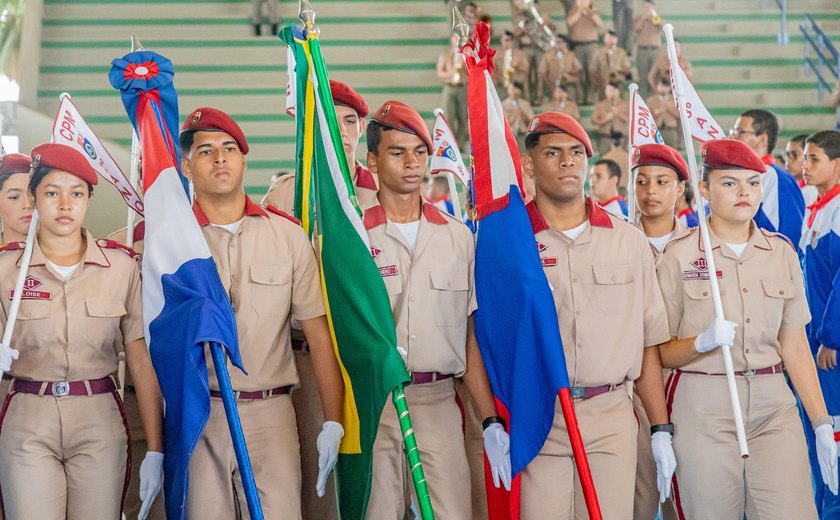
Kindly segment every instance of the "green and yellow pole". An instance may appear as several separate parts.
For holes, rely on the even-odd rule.
[[[421,515],[421,520],[434,520],[435,517],[423,468],[410,416],[403,386],[402,385],[395,388],[392,393],[392,400],[397,412],[399,422],[402,433],[406,456],[408,461]]]

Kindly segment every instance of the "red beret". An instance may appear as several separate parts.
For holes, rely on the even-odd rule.
[[[369,114],[369,108],[362,96],[351,87],[344,83],[334,80],[330,80],[330,86],[334,104],[346,106],[355,110],[360,118],[366,118]]]
[[[88,160],[80,151],[68,145],[52,143],[38,145],[31,151],[32,163],[33,167],[46,167],[52,170],[60,170],[71,174],[93,185],[97,185],[98,181],[98,176]]]
[[[750,170],[762,173],[766,172],[766,166],[758,155],[746,144],[733,139],[720,139],[708,141],[703,144],[701,154],[704,168],[709,169],[731,170],[738,169]]]
[[[373,116],[373,120],[387,127],[404,132],[414,134],[421,138],[427,146],[431,155],[433,148],[432,140],[428,129],[424,121],[417,111],[402,102],[393,100],[389,100],[377,109]]]
[[[0,174],[25,173],[29,173],[31,165],[31,158],[25,155],[16,153],[11,153],[0,157]]]
[[[541,113],[536,116],[531,120],[526,137],[532,135],[540,135],[554,133],[566,133],[581,142],[585,147],[586,153],[588,158],[593,157],[593,151],[590,139],[586,132],[577,120],[565,113],[549,111]]]
[[[180,134],[181,137],[189,133],[200,131],[224,132],[230,135],[236,142],[240,150],[244,155],[248,153],[249,149],[244,133],[236,122],[227,114],[220,110],[208,107],[199,107],[188,115],[182,127]]]
[[[677,150],[663,144],[644,144],[635,149],[633,157],[633,169],[643,166],[663,166],[673,169],[677,174],[679,179],[684,181],[689,179],[689,171],[686,162]]]

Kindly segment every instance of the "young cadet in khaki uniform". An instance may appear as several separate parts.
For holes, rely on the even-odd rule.
[[[367,130],[368,166],[381,179],[377,203],[364,212],[364,224],[369,236],[372,252],[389,294],[395,321],[398,344],[412,378],[406,396],[436,519],[465,520],[471,518],[470,471],[465,450],[462,414],[456,402],[454,377],[462,378],[483,421],[484,445],[497,488],[501,483],[510,488],[509,440],[497,411],[473,330],[472,314],[476,308],[473,280],[474,240],[468,228],[423,199],[420,195],[432,145],[432,141],[421,115],[400,101],[387,101],[375,113]],[[408,494],[414,491],[403,449],[403,438],[394,407],[385,405],[374,445],[372,488],[366,518],[373,520],[403,518],[409,508]]]
[[[598,152],[603,153],[611,148],[611,134],[626,134],[628,128],[629,108],[629,102],[620,97],[620,87],[614,83],[608,83],[604,88],[605,98],[595,104],[591,117],[592,124],[598,134]]]
[[[31,259],[11,344],[16,349],[13,364],[0,367],[13,378],[0,418],[0,482],[7,519],[103,519],[120,517],[129,475],[129,440],[124,409],[112,374],[117,372],[118,354],[124,350],[128,367],[138,381],[137,394],[149,447],[140,469],[145,511],[159,492],[163,479],[162,400],[144,338],[139,268],[130,250],[111,241],[95,239],[82,226],[98,175],[80,153],[67,145],[45,144],[31,150],[35,169],[29,185],[41,221]],[[4,294],[0,319],[6,325],[24,244],[11,243],[0,256],[0,293]],[[9,352],[9,347],[0,344],[0,351]]]
[[[553,91],[551,100],[544,105],[544,111],[552,111],[565,113],[579,121],[581,120],[579,105],[573,101],[569,99],[569,95],[563,86],[557,86]]]
[[[342,432],[343,385],[325,316],[317,264],[311,243],[295,219],[270,205],[264,208],[252,203],[242,190],[248,146],[241,129],[226,113],[204,106],[189,114],[179,137],[184,156],[182,170],[195,187],[194,212],[211,251],[236,316],[241,354],[247,374],[232,369],[231,381],[266,519],[301,519],[301,468],[297,427],[290,392],[299,383],[290,341],[291,320],[299,320],[309,346],[326,421],[316,443],[321,457],[318,491],[323,496],[327,476],[335,463]],[[190,518],[237,518],[236,510],[247,516],[241,480],[213,367],[209,362],[211,401],[210,418],[191,460],[186,514]]]
[[[519,147],[523,147],[525,134],[531,120],[534,116],[534,112],[530,103],[526,100],[522,98],[523,86],[521,83],[514,81],[507,88],[507,96],[501,103],[505,118],[510,126]]]
[[[567,13],[566,21],[568,28],[568,35],[572,45],[572,49],[576,54],[582,65],[581,92],[576,101],[582,105],[588,105],[598,98],[598,93],[593,91],[590,75],[590,65],[597,48],[599,31],[604,25],[600,16],[595,10],[590,0],[576,0],[574,8]]]
[[[356,197],[361,207],[365,207],[375,199],[377,188],[377,182],[374,176],[360,163],[356,161],[356,151],[359,139],[366,127],[365,119],[369,114],[369,108],[362,96],[349,86],[339,81],[330,80],[330,86],[346,155],[349,163],[355,164],[355,169],[352,174]],[[290,215],[294,212],[295,175],[293,173],[280,176],[275,180],[262,200],[262,204],[271,205]]]
[[[636,62],[639,81],[639,92],[643,99],[651,95],[655,91],[646,81],[656,61],[661,48],[663,18],[656,13],[654,0],[644,0],[641,5],[641,13],[633,19],[633,31],[636,36],[637,45],[636,50]]]
[[[635,193],[640,215],[636,226],[646,235],[657,263],[662,251],[670,240],[680,238],[688,233],[688,229],[675,217],[674,210],[677,199],[682,197],[689,177],[688,166],[677,150],[661,144],[645,144],[635,149],[632,170],[636,172]],[[639,420],[638,453],[633,520],[654,520],[661,505],[662,520],[672,520],[677,518],[672,502],[659,503],[660,494],[657,488],[656,466],[651,449],[650,424],[639,396],[634,393],[634,409]]]
[[[620,87],[620,91],[624,90],[628,77],[631,73],[631,66],[630,59],[626,51],[618,46],[618,35],[610,28],[603,36],[604,45],[596,51],[590,63],[590,81],[593,89],[597,89],[602,100],[604,96],[604,87],[609,83],[615,83]]]
[[[670,62],[667,52],[661,55],[654,65],[647,78],[648,83],[653,90],[664,79],[670,83]],[[687,78],[691,81],[693,77],[693,69],[690,61],[681,54],[681,44],[679,40],[675,40],[675,46],[679,65],[684,72]],[[644,78],[639,78],[641,82]]]
[[[523,51],[515,47],[514,37],[512,31],[505,31],[501,38],[501,49],[497,51],[494,57],[494,69],[491,76],[498,94],[500,98],[504,98],[504,95],[508,87],[515,82],[521,84],[523,89],[528,80],[530,67],[528,59]]]
[[[670,143],[678,149],[682,151],[683,145],[682,133],[680,129],[679,114],[672,95],[670,81],[666,78],[661,78],[659,82],[656,86],[655,94],[648,97],[645,101],[651,113],[664,142]]]
[[[313,356],[298,323],[293,323],[291,343],[300,385],[291,396],[297,419],[301,458],[302,484],[301,488],[302,512],[304,518],[332,519],[338,517],[335,490],[331,480],[325,488],[323,497],[319,497],[316,491],[316,484],[319,473],[319,459],[316,443],[317,435],[321,430],[324,420],[313,364]],[[356,160],[356,151],[360,137],[366,126],[366,118],[369,114],[369,108],[364,99],[349,85],[330,79],[330,85],[345,152],[349,163],[355,163],[353,178],[355,191],[360,207],[365,207],[373,203],[376,197],[377,181],[367,168]],[[295,176],[294,173],[277,178],[261,202],[291,215],[294,211]]]
[[[725,319],[715,318],[706,254],[698,230],[668,244],[659,263],[658,273],[673,339],[660,347],[664,365],[673,369],[668,381],[667,394],[673,420],[679,426],[673,441],[678,463],[674,491],[677,510],[681,518],[702,519],[816,519],[805,438],[793,394],[782,372],[782,363],[816,430],[816,442],[825,482],[837,490],[837,453],[831,419],[826,410],[804,328],[810,319],[797,252],[783,236],[757,228],[753,221],[761,200],[761,175],[766,166],[746,144],[728,139],[704,143],[701,194],[710,206],[709,229]],[[740,458],[722,355],[716,347],[730,345],[750,457]]]
[[[539,8],[538,0],[534,2],[535,9],[543,22],[542,26],[538,26],[532,22],[530,17],[526,15],[523,0],[511,1],[511,17],[514,39],[529,61],[529,72],[525,88],[526,96],[530,103],[538,105],[542,104],[544,93],[541,83],[541,79],[538,73],[538,68],[544,52],[530,34],[531,31],[540,35],[545,30],[555,33],[558,28],[546,11]]]
[[[664,306],[656,280],[653,255],[642,234],[620,218],[610,215],[582,193],[588,158],[593,154],[590,140],[579,123],[563,113],[541,113],[531,123],[522,170],[535,181],[536,197],[527,207],[544,271],[553,291],[576,413],[604,519],[625,520],[632,516],[636,459],[637,422],[625,384],[633,380],[653,426],[652,448],[657,462],[662,494],[667,495],[674,462],[662,377],[658,346],[668,335]],[[552,430],[540,453],[521,473],[521,519],[550,520],[586,517],[584,500],[572,457],[568,435],[558,399]]]
[[[544,54],[538,65],[538,72],[544,93],[549,95],[549,104],[558,86],[563,88],[571,97],[575,103],[579,98],[581,83],[580,75],[583,67],[573,50],[569,50],[569,41],[565,35],[557,34],[555,47]]]
[[[436,76],[443,81],[442,102],[445,115],[459,146],[464,147],[469,139],[467,87],[466,88],[467,73],[464,59],[458,50],[458,35],[452,35],[449,46],[439,57],[436,67]]]

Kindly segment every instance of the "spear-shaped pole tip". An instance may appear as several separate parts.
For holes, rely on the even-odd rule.
[[[144,50],[144,48],[140,40],[136,35],[132,35],[131,38],[131,48],[132,52]]]
[[[315,23],[315,19],[316,13],[309,0],[300,0],[299,7],[299,18],[304,25],[308,28],[310,27],[314,27]]]
[[[462,46],[468,42],[469,38],[469,25],[457,7],[453,6],[452,8],[453,20],[452,32],[459,38],[459,46]]]

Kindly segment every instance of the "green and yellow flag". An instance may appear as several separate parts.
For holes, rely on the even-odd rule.
[[[307,231],[311,234],[315,212],[318,219],[317,231],[323,291],[329,325],[344,379],[345,389],[344,426],[345,432],[336,469],[339,512],[343,520],[364,519],[371,486],[372,452],[381,413],[394,388],[410,381],[405,366],[396,349],[396,334],[387,291],[371,254],[369,241],[354,194],[348,162],[343,146],[331,95],[326,67],[321,55],[318,35],[289,25],[279,35],[289,46],[294,56],[297,130],[296,211],[298,200],[303,211],[299,214]]]

